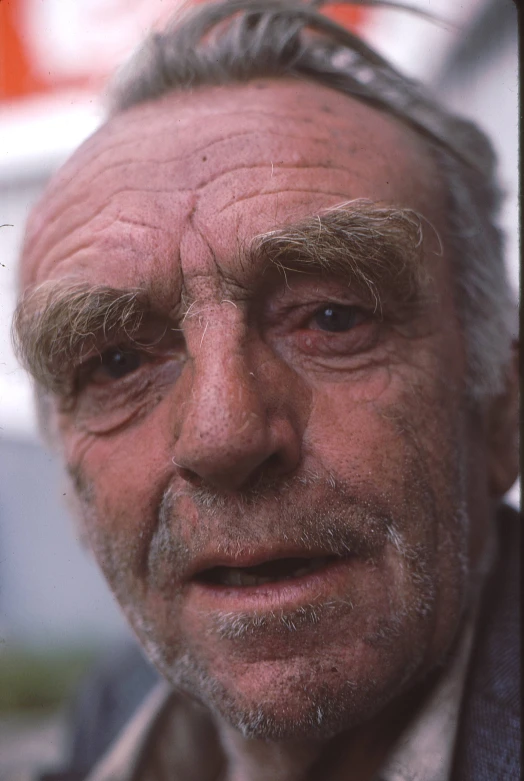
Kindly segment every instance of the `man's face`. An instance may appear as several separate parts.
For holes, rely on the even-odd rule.
[[[446,251],[445,196],[431,158],[415,133],[378,111],[316,85],[291,81],[270,81],[169,97],[113,119],[62,169],[33,217],[23,260],[25,285],[47,282],[51,303],[37,327],[56,327],[51,343],[64,345],[64,360],[48,360],[55,389],[54,415],[68,468],[73,476],[90,547],[148,654],[171,682],[196,695],[247,733],[270,736],[329,734],[367,719],[434,667],[454,640],[467,596],[470,531],[486,525],[484,455],[464,405],[464,350],[453,303],[450,260]],[[477,476],[476,503],[467,500]]]

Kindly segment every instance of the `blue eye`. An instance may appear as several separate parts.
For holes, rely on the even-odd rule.
[[[101,366],[98,371],[102,370],[106,378],[117,380],[135,371],[142,365],[143,359],[142,355],[136,350],[129,350],[118,348],[114,348],[103,353],[101,362]]]
[[[359,323],[362,314],[356,307],[341,305],[330,305],[322,306],[313,317],[313,321],[320,330],[335,332],[341,332],[349,330]]]

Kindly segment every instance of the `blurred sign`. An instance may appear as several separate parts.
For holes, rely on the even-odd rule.
[[[96,87],[105,79],[148,31],[156,24],[160,23],[181,3],[177,0],[89,0],[0,0],[0,99],[19,97],[33,93],[70,87]]]
[[[69,88],[84,88],[96,90],[152,28],[162,25],[175,9],[182,5],[182,0],[0,0],[0,101]],[[331,17],[353,28],[361,26],[367,12],[359,8],[332,4],[325,8]]]

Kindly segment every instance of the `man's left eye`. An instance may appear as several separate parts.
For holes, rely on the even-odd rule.
[[[328,304],[319,308],[310,321],[315,329],[332,332],[343,332],[351,329],[362,322],[365,316],[363,312],[358,307],[346,305],[332,304]]]

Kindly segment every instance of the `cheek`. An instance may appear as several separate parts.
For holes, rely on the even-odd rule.
[[[465,509],[463,433],[463,420],[456,402],[438,382],[406,382],[406,378],[384,371],[379,372],[372,383],[366,382],[365,386],[342,384],[326,386],[316,394],[308,428],[307,448],[334,477],[352,487],[361,497],[380,500],[395,517],[401,545],[416,560],[423,564],[423,580],[396,578],[413,600],[420,585],[436,594],[435,630],[438,645],[443,644],[462,609],[465,592],[467,565],[468,516]],[[397,576],[401,575],[401,559],[395,555]]]
[[[73,477],[82,506],[87,539],[107,579],[114,587],[116,580],[139,578],[150,538],[156,526],[159,505],[172,477],[173,467],[169,453],[169,444],[158,407],[142,422],[107,437],[85,434],[71,425],[62,428],[66,462]]]
[[[323,468],[340,480],[351,485],[357,490],[377,497],[382,495],[389,505],[401,499],[406,476],[406,442],[398,419],[403,386],[394,376],[388,368],[380,368],[361,378],[353,378],[351,382],[324,384],[315,394],[304,444],[305,451],[310,452],[321,461]]]
[[[429,376],[421,379],[414,371],[411,376],[391,368],[381,368],[368,375],[350,382],[325,384],[315,391],[304,448],[320,459],[324,468],[341,480],[365,487],[377,496],[383,495],[394,505],[405,499],[411,487],[421,490],[423,484],[433,492],[441,491],[443,482],[446,487],[444,500],[450,497],[450,489],[456,493],[463,489],[460,473],[464,466],[462,417],[454,396],[450,398],[445,388]]]

